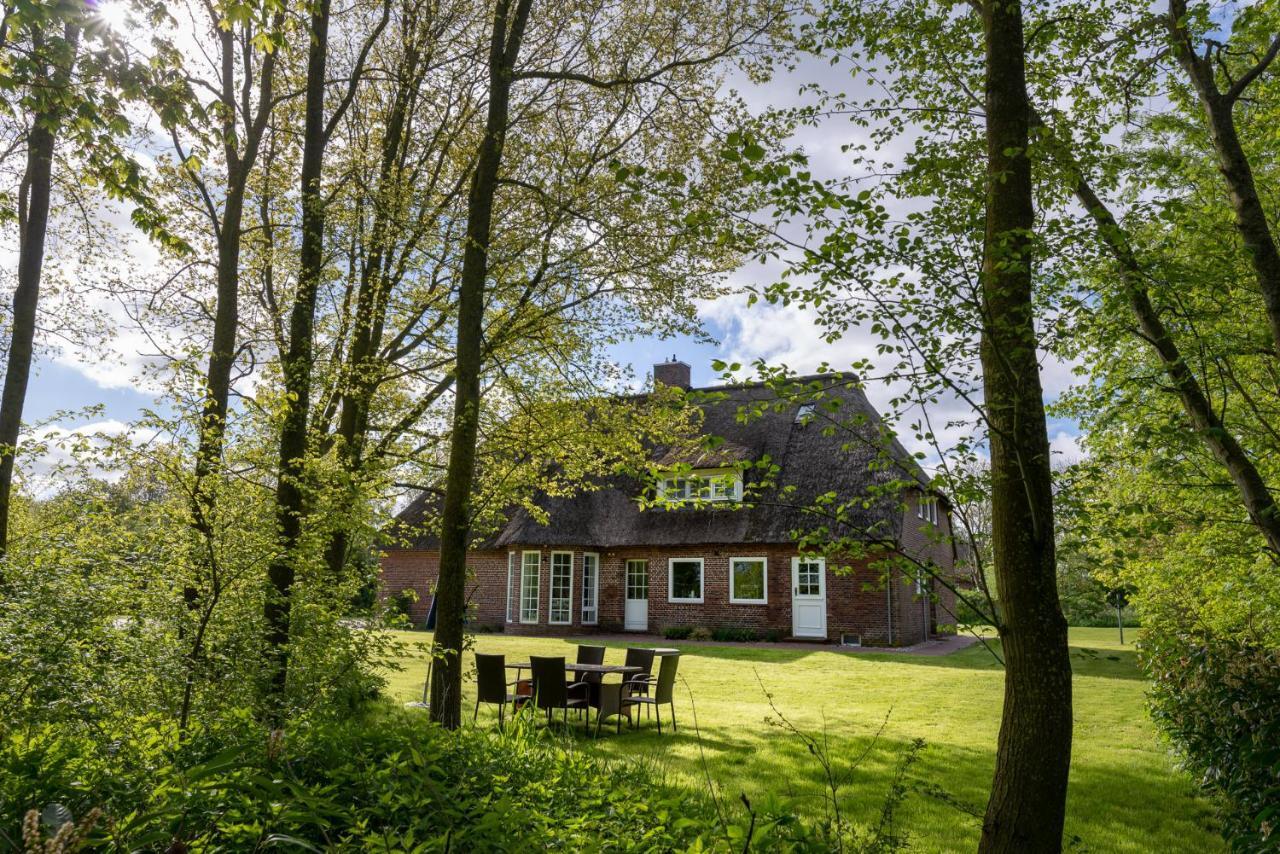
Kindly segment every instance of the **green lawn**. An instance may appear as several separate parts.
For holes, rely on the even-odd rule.
[[[1002,671],[980,646],[944,657],[873,654],[851,655],[827,651],[690,645],[683,647],[677,701],[678,735],[651,728],[576,743],[608,757],[638,757],[660,763],[673,779],[705,791],[708,773],[731,802],[744,792],[757,803],[774,796],[802,809],[822,810],[822,771],[797,739],[766,722],[772,715],[764,689],[772,693],[777,708],[801,729],[826,736],[842,763],[866,750],[887,715],[885,730],[842,792],[842,809],[861,820],[875,820],[900,756],[912,738],[923,738],[928,744],[911,777],[941,786],[954,799],[980,812],[991,777],[1002,695]],[[1131,646],[1119,646],[1114,629],[1072,628],[1076,723],[1066,834],[1081,839],[1075,850],[1139,852],[1222,851],[1206,801],[1199,799],[1158,740],[1142,705],[1144,688]],[[939,799],[916,791],[899,814],[921,851],[973,851],[978,837],[978,820]],[[574,640],[480,634],[475,648],[525,661],[529,654],[574,655]],[[420,697],[424,667],[421,655],[413,655],[391,679],[392,695],[406,701]],[[479,726],[494,726],[496,712],[482,707]],[[418,644],[430,636],[405,632],[401,639]],[[610,650],[605,661],[621,663],[623,652]]]

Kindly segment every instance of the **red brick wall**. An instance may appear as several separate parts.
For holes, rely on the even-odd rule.
[[[648,630],[655,634],[670,626],[719,627],[747,627],[762,632],[776,629],[785,637],[791,634],[791,560],[797,553],[793,546],[715,545],[661,548],[585,549],[601,556],[597,626],[582,626],[581,617],[582,547],[522,547],[516,549],[516,585],[512,592],[512,621],[507,623],[507,551],[473,551],[468,562],[474,576],[467,588],[474,606],[473,617],[481,625],[504,625],[507,632],[525,634],[569,634],[595,630],[618,631],[623,627],[625,561],[647,559],[649,570]],[[859,636],[865,644],[889,644],[888,598],[877,571],[861,563],[843,569],[830,562],[826,573],[828,639],[836,641],[844,634]],[[386,553],[382,561],[382,596],[392,595],[407,587],[416,590],[420,597],[411,614],[415,620],[425,619],[438,572],[438,559],[435,551],[398,551]],[[767,604],[741,604],[729,602],[729,560],[734,557],[764,557],[767,561]],[[573,551],[572,623],[565,625],[548,624],[551,551]],[[669,559],[680,557],[703,558],[703,603],[668,602]],[[522,551],[540,551],[539,618],[537,624],[520,624],[518,605],[519,570]],[[906,623],[912,613],[916,614],[915,632],[923,622],[920,602],[910,603],[913,588],[894,581],[893,643],[898,644],[917,642]]]
[[[937,632],[934,627],[948,627],[945,633],[954,634],[954,617],[955,597],[953,592],[935,580],[930,581],[932,596],[917,595],[915,579],[907,578],[895,587],[895,643],[916,643]],[[918,517],[920,493],[912,493],[908,497],[904,514],[901,541],[903,553],[936,566],[944,577],[955,583],[955,568],[953,548],[951,542],[951,521],[943,503],[939,503],[939,523],[935,525]]]

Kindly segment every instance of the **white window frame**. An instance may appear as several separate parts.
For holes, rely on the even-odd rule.
[[[668,559],[668,595],[667,599],[668,603],[691,604],[702,604],[705,599],[705,560],[701,558],[682,557]],[[677,598],[673,597],[674,566],[675,562],[688,563],[696,562],[699,567],[699,594],[697,598]]]
[[[540,589],[541,551],[523,551],[521,555],[521,578],[520,619],[521,624],[538,624],[540,616]],[[531,567],[527,559],[531,555],[536,557],[537,561],[532,590],[532,596],[526,595],[530,592],[526,589],[526,571]],[[528,612],[525,607],[527,603],[533,603],[532,617],[528,617]]]
[[[599,592],[600,570],[600,555],[596,553],[584,552],[581,559],[582,563],[583,582],[582,586],[581,625],[597,625],[599,620]],[[586,571],[589,557],[594,568],[591,587],[587,586]],[[586,595],[590,589],[592,603],[589,609],[586,601]]]
[[[939,525],[938,498],[931,496],[921,496],[918,505],[918,517],[935,525]]]
[[[729,558],[729,600],[731,604],[738,604],[759,605],[768,603],[768,558],[763,556],[735,556]],[[762,588],[763,598],[757,599],[740,598],[736,595],[734,565],[737,561],[749,561],[761,563],[763,568],[762,579]]]
[[[563,550],[554,550],[550,552],[549,573],[548,612],[548,625],[572,625],[573,597],[574,552]],[[556,609],[556,558],[568,556],[567,569],[567,590],[563,601],[564,619],[555,619]]]
[[[506,623],[514,623],[513,606],[514,601],[512,597],[513,587],[515,587],[516,573],[516,553],[509,550],[508,556],[506,599]]]

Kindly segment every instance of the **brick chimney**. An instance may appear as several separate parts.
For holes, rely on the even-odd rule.
[[[679,360],[673,355],[670,360],[654,365],[653,369],[654,387],[660,384],[688,390],[691,386],[691,366]]]

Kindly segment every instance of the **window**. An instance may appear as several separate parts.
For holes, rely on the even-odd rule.
[[[668,601],[676,602],[703,603],[703,559],[669,559],[669,576]]]
[[[520,623],[537,623],[539,618],[540,552],[536,551],[522,553],[520,607]]]
[[[598,593],[599,571],[599,555],[592,553],[584,553],[582,557],[582,582],[581,621],[583,625],[595,625],[598,621]]]
[[[803,425],[808,423],[813,418],[815,407],[815,403],[802,403],[797,410],[795,418],[795,422]]]
[[[730,558],[730,602],[738,604],[767,604],[767,559],[762,557],[742,558]]]
[[[572,552],[551,552],[548,623],[562,625],[571,623],[572,591],[572,574],[573,556]]]
[[[939,523],[939,514],[938,501],[936,497],[922,497],[918,506],[918,517],[936,525]]]
[[[669,502],[698,501],[723,502],[740,500],[742,496],[742,479],[740,473],[731,471],[711,471],[707,472],[696,472],[686,477],[672,477],[663,479],[659,485],[659,494],[662,499]]]
[[[631,600],[648,600],[648,568],[646,560],[628,560],[626,564],[626,587],[625,598]]]
[[[516,600],[513,597],[513,591],[517,591],[516,560],[515,552],[508,552],[507,588],[506,611],[506,622],[510,623],[514,621],[513,612]]]
[[[817,558],[802,558],[797,558],[796,571],[796,595],[805,596],[819,596],[823,595],[822,582],[822,576],[824,569],[824,560]]]

